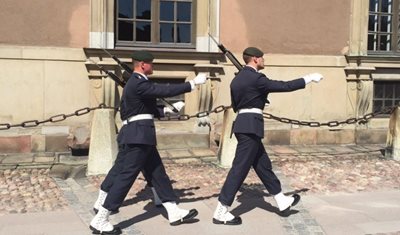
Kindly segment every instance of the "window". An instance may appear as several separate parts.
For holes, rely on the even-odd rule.
[[[194,16],[194,1],[190,0],[117,0],[116,9],[117,14],[116,25],[116,42],[117,46],[144,46],[149,47],[153,46],[160,47],[189,47],[194,48],[194,26],[193,22]]]
[[[400,52],[399,17],[399,0],[369,0],[369,11],[368,34],[368,52]]]
[[[382,110],[388,107],[393,107],[391,106],[399,105],[400,101],[400,84],[399,82],[391,81],[376,81],[375,80],[374,85],[373,109],[374,112]]]

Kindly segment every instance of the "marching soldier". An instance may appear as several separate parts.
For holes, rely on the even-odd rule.
[[[289,92],[304,88],[307,83],[314,82],[318,82],[322,79],[322,75],[315,73],[307,75],[301,78],[290,81],[277,81],[271,80],[258,71],[264,68],[264,63],[263,52],[257,48],[253,47],[248,47],[243,52],[243,59],[247,65],[235,76],[230,86],[231,90],[231,97],[233,110],[238,113],[237,117],[233,125],[233,131],[238,141],[234,160],[225,182],[221,190],[218,200],[218,204],[213,216],[213,223],[218,224],[237,225],[242,223],[241,218],[233,216],[228,209],[232,204],[236,194],[246,177],[252,166],[270,194],[274,195],[277,204],[280,211],[284,212],[289,211],[291,206],[295,206],[299,201],[301,197],[297,194],[288,197],[282,193],[281,183],[277,177],[273,172],[271,162],[262,143],[262,139],[264,136],[264,130],[263,111],[268,93],[275,92]]]
[[[200,74],[190,81],[182,84],[171,84],[167,85],[155,84],[148,80],[147,76],[153,74],[153,55],[146,51],[135,51],[132,56],[134,69],[131,79],[129,79],[123,91],[120,108],[121,118],[124,124],[118,136],[119,152],[112,171],[111,183],[105,183],[111,186],[108,192],[104,192],[105,201],[99,207],[96,215],[92,220],[90,224],[90,228],[94,233],[101,234],[117,234],[121,233],[120,229],[113,226],[109,221],[109,216],[111,212],[116,212],[122,204],[129,190],[134,182],[140,171],[144,171],[148,176],[158,195],[164,207],[167,211],[169,221],[171,225],[178,225],[193,219],[198,213],[196,209],[187,210],[179,208],[176,202],[177,198],[173,191],[172,185],[162,162],[156,146],[156,137],[153,117],[161,117],[165,114],[172,111],[167,107],[160,107],[156,105],[156,98],[170,97],[189,92],[195,89],[196,85],[204,84],[206,80],[205,74]],[[183,107],[183,103],[177,103],[173,106],[179,110]]]

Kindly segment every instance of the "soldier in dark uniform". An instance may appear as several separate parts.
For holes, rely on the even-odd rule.
[[[218,199],[219,201],[213,217],[213,223],[220,224],[236,225],[242,222],[240,217],[235,217],[229,212],[228,207],[232,205],[236,194],[246,177],[252,166],[269,193],[273,195],[281,212],[289,211],[290,207],[296,205],[301,198],[297,193],[292,196],[285,196],[282,192],[280,181],[273,172],[271,162],[262,143],[262,139],[264,136],[264,123],[262,114],[268,93],[275,92],[289,92],[304,88],[306,84],[312,81],[317,82],[322,79],[322,75],[316,73],[307,75],[301,78],[290,81],[277,81],[271,80],[258,71],[264,68],[263,52],[257,48],[253,47],[249,47],[243,51],[243,58],[246,65],[231,82],[231,98],[233,110],[238,114],[233,125],[233,131],[238,141],[234,160],[225,182],[222,188]]]
[[[132,54],[134,68],[134,72],[124,88],[121,100],[120,108],[121,118],[124,124],[119,133],[117,141],[120,147],[118,155],[113,168],[113,181],[109,190],[106,194],[105,202],[99,207],[98,212],[92,220],[90,224],[90,228],[94,233],[109,234],[118,234],[121,232],[119,228],[115,228],[109,221],[109,216],[111,212],[116,212],[122,204],[129,190],[133,184],[140,171],[144,171],[148,175],[164,206],[167,211],[169,220],[171,225],[178,225],[192,219],[199,213],[195,209],[189,210],[180,209],[176,203],[177,199],[156,147],[156,138],[155,127],[153,117],[164,117],[164,111],[169,111],[168,108],[162,107],[156,105],[156,98],[170,97],[189,92],[195,89],[196,85],[205,83],[207,77],[203,74],[200,74],[190,81],[182,84],[171,84],[167,85],[155,84],[148,80],[147,76],[152,74],[153,70],[153,55],[146,51],[137,51]],[[115,169],[118,169],[118,174],[115,173]]]

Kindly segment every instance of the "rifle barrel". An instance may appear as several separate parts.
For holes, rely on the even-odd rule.
[[[242,70],[243,67],[236,57],[234,56],[232,52],[231,52],[227,49],[226,49],[222,43],[218,43],[216,39],[209,33],[209,35],[213,41],[217,44],[218,47],[225,55],[234,65],[239,71]]]
[[[115,82],[122,87],[126,86],[125,85],[125,83],[121,81],[121,80],[118,76],[111,72],[107,70],[102,66],[101,66],[97,63],[94,61],[90,59],[87,59],[97,66],[100,70],[104,72]]]
[[[130,75],[134,74],[133,73],[133,70],[125,63],[121,61],[114,55],[113,55],[106,50],[107,49],[102,48],[102,50],[106,52],[109,56],[115,60],[121,68],[122,68]],[[106,70],[100,66],[95,62],[92,60],[90,60],[94,63],[101,69],[104,71],[114,80],[122,87],[126,86],[125,85],[125,83],[121,82],[121,81],[116,75]],[[169,102],[163,98],[160,98],[163,102],[170,106],[174,112],[178,113],[179,111]],[[115,78],[116,77],[118,78],[118,81],[115,80]],[[111,74],[113,75],[110,75]]]

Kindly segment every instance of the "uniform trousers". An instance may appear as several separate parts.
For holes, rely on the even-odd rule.
[[[166,173],[165,169],[155,145],[133,144],[124,144],[120,146],[118,155],[114,165],[103,182],[101,188],[104,191],[108,192],[107,196],[103,205],[103,207],[110,211],[118,211],[131,187],[136,179],[140,171],[144,171],[151,178],[151,182],[157,192],[158,195],[162,202],[172,201],[176,201],[177,197],[174,193],[169,177]],[[110,190],[106,190],[108,186]]]
[[[273,171],[271,162],[262,143],[261,138],[253,134],[234,133],[238,141],[234,161],[233,159],[232,166],[228,174],[219,196],[219,201],[227,206],[231,206],[234,200],[236,194],[249,172],[251,167],[253,167],[256,173],[270,194],[275,195],[281,192],[281,183]]]
[[[109,171],[102,183],[100,187],[102,191],[107,192],[109,192],[110,189],[113,184],[115,177],[117,176],[121,169],[122,164],[123,166],[122,159],[124,158],[119,157],[122,152],[123,145],[119,145],[119,151],[113,166],[112,167]],[[152,183],[151,182],[151,176],[142,170],[141,172],[145,179],[148,187],[153,187]]]

